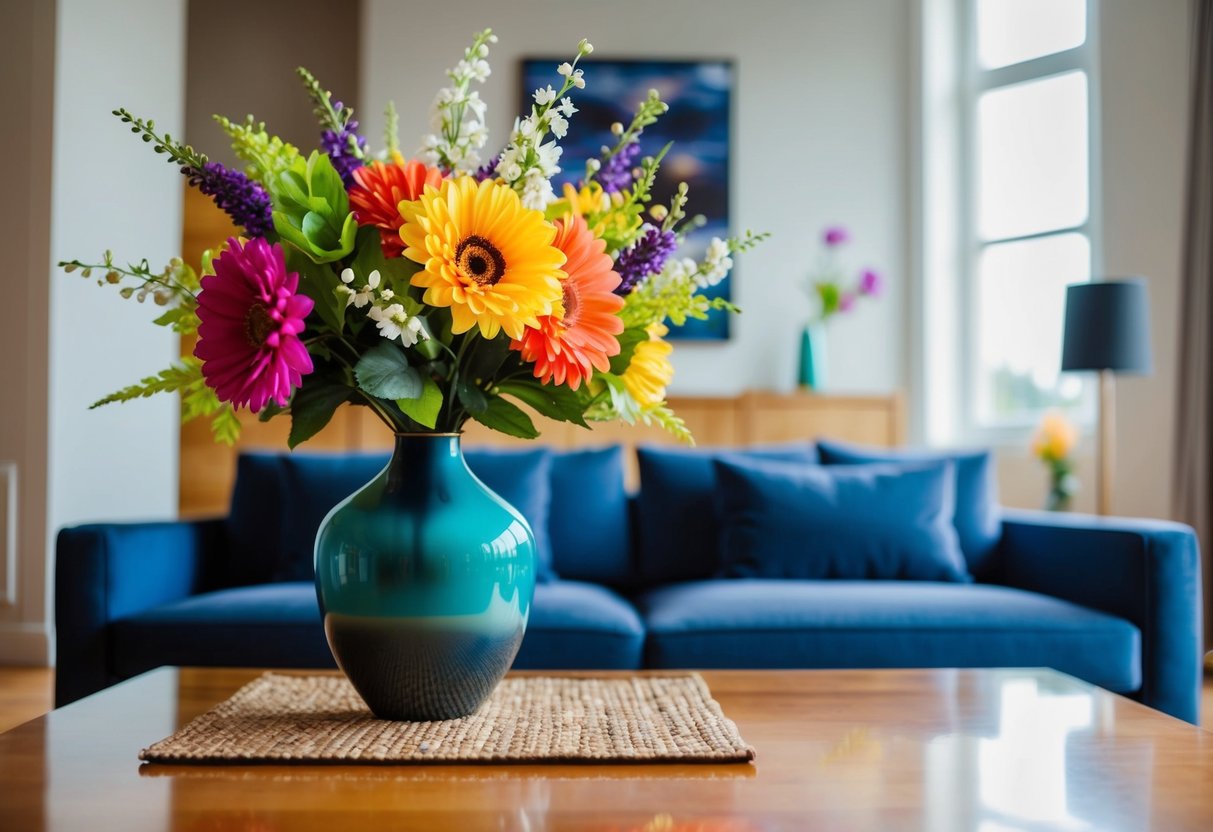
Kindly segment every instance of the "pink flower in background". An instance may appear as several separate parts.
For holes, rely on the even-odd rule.
[[[313,371],[313,361],[298,335],[305,329],[304,320],[315,304],[311,298],[297,294],[299,275],[287,272],[281,246],[255,238],[243,244],[232,237],[225,252],[213,262],[215,274],[202,278],[198,297],[199,339],[193,354],[202,361],[202,376],[221,400],[258,412],[271,400],[283,407],[288,403],[293,388],[301,385],[303,376]]]
[[[878,272],[871,269],[865,269],[861,274],[858,292],[863,295],[875,297],[882,291],[882,280]]]
[[[825,229],[823,236],[823,240],[826,246],[831,248],[836,247],[845,243],[850,239],[850,235],[847,229],[841,226],[832,226]]]
[[[849,292],[844,292],[840,297],[838,303],[838,310],[841,312],[848,312],[854,307],[856,300],[856,294]]]

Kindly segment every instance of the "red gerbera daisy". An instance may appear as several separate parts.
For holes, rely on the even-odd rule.
[[[404,249],[399,230],[404,221],[398,207],[400,202],[416,200],[423,194],[426,184],[438,188],[442,180],[441,170],[430,168],[415,160],[405,163],[401,160],[389,163],[378,161],[355,169],[353,173],[356,183],[349,191],[349,199],[359,225],[379,227],[384,255],[388,257],[400,257]]]
[[[288,404],[292,391],[313,368],[311,357],[298,336],[314,304],[313,299],[298,293],[299,274],[287,271],[281,246],[257,238],[244,243],[232,237],[225,252],[213,262],[215,274],[203,277],[198,298],[199,340],[193,353],[202,361],[202,373],[207,384],[215,390],[220,400],[258,412],[271,399],[282,407]]]
[[[539,317],[539,328],[525,330],[522,339],[513,341],[511,347],[520,351],[524,360],[535,363],[534,375],[546,383],[566,384],[574,390],[597,369],[604,372],[610,368],[609,358],[621,352],[616,336],[625,328],[618,314],[625,300],[613,292],[621,284],[621,278],[613,269],[613,261],[605,252],[605,242],[594,236],[581,216],[573,216],[556,221],[557,235],[552,245],[565,253],[567,260],[563,268],[568,277],[561,281],[563,314]]]

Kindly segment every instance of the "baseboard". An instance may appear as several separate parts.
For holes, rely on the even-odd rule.
[[[0,665],[37,666],[41,667],[50,666],[51,660],[50,648],[51,644],[49,634],[43,625],[24,623],[0,622]]]

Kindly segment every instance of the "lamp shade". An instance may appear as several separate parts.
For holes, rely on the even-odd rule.
[[[1063,345],[1061,367],[1062,371],[1105,370],[1148,375],[1152,370],[1152,353],[1150,344],[1148,295],[1145,281],[1139,277],[1071,285],[1067,287]]]

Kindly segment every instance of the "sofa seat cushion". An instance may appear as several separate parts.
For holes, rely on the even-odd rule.
[[[116,622],[113,627],[115,673],[126,678],[162,665],[329,668],[335,666],[324,635],[313,582],[288,582],[230,589],[189,597]],[[640,667],[645,634],[638,614],[628,602],[609,590],[592,584],[561,581],[537,585],[524,642],[515,666],[522,668],[590,668],[633,669]]]
[[[324,634],[313,582],[288,582],[236,588],[192,596],[115,622],[113,626],[114,672],[126,678],[162,665],[335,668]]]
[[[648,631],[645,665],[657,668],[883,668],[906,667],[1050,667],[1116,692],[1133,692],[1141,686],[1140,631],[1128,621],[1040,594],[998,586],[921,582],[813,581],[734,579],[680,584],[653,590],[636,598]]]
[[[594,584],[563,580],[537,585],[525,637],[513,667],[521,669],[636,669],[641,667],[644,642],[644,628],[638,613],[630,603],[610,590]]]

